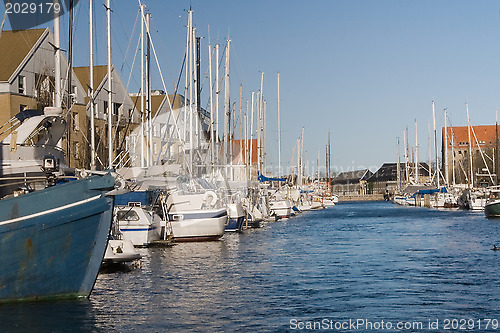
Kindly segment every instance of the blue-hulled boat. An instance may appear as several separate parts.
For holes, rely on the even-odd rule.
[[[0,302],[77,298],[88,297],[92,290],[105,252],[113,214],[113,197],[104,195],[115,187],[115,179],[110,173],[102,175],[95,175],[18,196],[0,200],[0,268]]]

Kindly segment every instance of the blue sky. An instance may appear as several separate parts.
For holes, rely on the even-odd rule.
[[[280,73],[281,98],[282,158],[284,167],[291,162],[293,148],[304,126],[307,156],[315,168],[319,149],[322,166],[328,131],[332,134],[332,166],[340,171],[364,168],[377,169],[382,163],[396,161],[396,137],[402,138],[404,128],[409,127],[410,144],[415,145],[415,119],[418,123],[420,157],[428,159],[428,126],[432,124],[432,100],[436,102],[437,126],[443,126],[443,108],[447,108],[453,125],[466,125],[465,102],[469,103],[471,122],[476,125],[494,124],[496,111],[500,106],[500,2],[484,0],[474,1],[443,0],[437,1],[414,1],[380,0],[376,1],[344,0],[210,1],[206,0],[172,1],[144,0],[152,15],[153,38],[169,93],[177,79],[183,58],[188,7],[192,6],[197,34],[202,37],[202,72],[207,72],[208,25],[211,43],[223,44],[229,32],[231,40],[231,99],[239,103],[239,85],[243,84],[244,100],[249,99],[251,91],[259,90],[261,72],[265,73],[264,92],[268,105],[268,164],[277,164],[277,128],[276,121],[277,99],[277,72]],[[122,80],[127,81],[138,38],[138,27],[132,32],[139,8],[136,0],[112,0],[113,14],[113,62],[122,72]],[[77,12],[75,65],[88,65],[87,1],[81,0]],[[97,63],[106,64],[104,8],[101,1],[95,0],[98,56]],[[204,80],[203,104],[207,107],[208,80]],[[158,74],[153,75],[154,88],[162,89]],[[129,91],[138,90],[133,78]]]

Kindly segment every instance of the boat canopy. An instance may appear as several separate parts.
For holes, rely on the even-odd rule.
[[[447,191],[446,187],[441,187],[443,188],[429,189],[422,189],[417,191],[416,193],[419,194],[426,194],[443,193],[447,193]]]
[[[115,196],[115,205],[123,206],[127,206],[131,203],[140,203],[141,206],[146,206],[151,204],[152,200],[152,191],[137,191],[133,192],[130,192],[118,195]]]
[[[259,182],[274,181],[286,182],[287,178],[277,178],[267,177],[263,175],[259,172],[258,173],[258,178]]]

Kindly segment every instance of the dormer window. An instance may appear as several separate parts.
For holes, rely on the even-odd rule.
[[[27,93],[26,92],[25,88],[26,84],[26,77],[21,75],[19,75],[18,78],[18,93],[23,94]]]

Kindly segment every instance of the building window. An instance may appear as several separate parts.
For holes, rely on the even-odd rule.
[[[117,116],[119,115],[119,111],[122,105],[121,103],[114,103],[113,115]]]
[[[103,111],[104,109],[104,114],[108,114],[108,103],[109,102],[105,101],[103,103],[104,108]]]
[[[75,159],[78,160],[80,157],[80,147],[79,142],[73,142],[73,150],[72,154]]]
[[[79,117],[77,113],[72,113],[72,121],[73,131],[75,131],[75,132],[79,130]]]
[[[21,75],[19,75],[18,78],[18,92],[21,94],[25,94],[26,92],[25,88],[26,84],[26,77]]]

